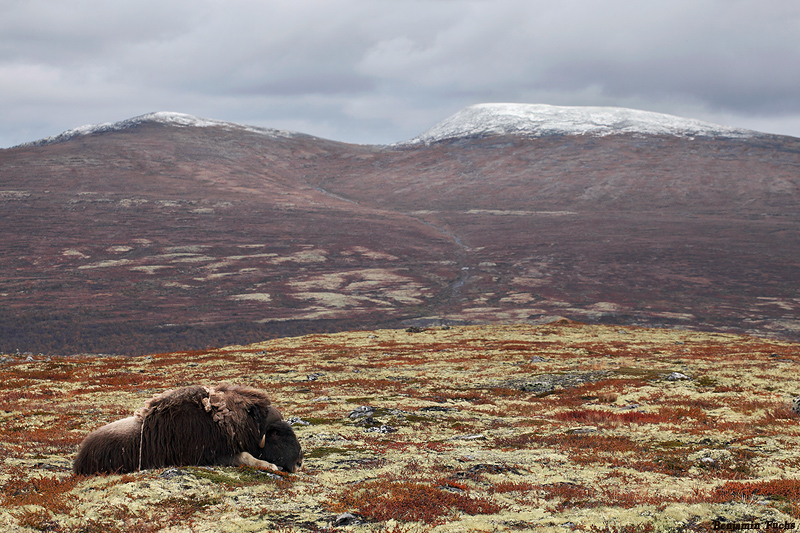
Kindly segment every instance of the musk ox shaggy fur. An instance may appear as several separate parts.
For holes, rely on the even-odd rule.
[[[290,425],[283,420],[279,411],[272,405],[264,392],[254,388],[225,384],[214,386],[192,386],[166,391],[149,400],[130,417],[106,425],[89,434],[81,444],[73,469],[76,474],[87,475],[98,473],[122,473],[145,469],[173,466],[208,465],[246,465],[260,468],[293,472],[300,468],[303,456],[301,447]]]

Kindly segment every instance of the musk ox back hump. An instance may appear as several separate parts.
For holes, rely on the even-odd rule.
[[[204,407],[203,400],[209,397],[207,388],[198,386],[168,391],[146,403],[143,414],[141,457],[141,469],[156,468],[173,465],[194,465],[213,464],[220,455],[231,455],[237,452],[233,436],[219,423],[215,421],[213,415]]]
[[[74,472],[79,475],[88,475],[96,473],[110,473],[135,471],[138,467],[139,457],[139,438],[141,426],[141,419],[133,416],[106,425],[93,432],[83,440],[73,466]]]

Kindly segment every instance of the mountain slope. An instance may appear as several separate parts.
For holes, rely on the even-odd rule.
[[[621,134],[564,134],[563,121],[547,126],[560,134],[539,136],[493,129],[506,118],[533,108],[494,105],[479,110],[483,118],[454,137],[437,136],[393,146],[350,145],[295,133],[256,128],[169,113],[152,114],[113,124],[84,128],[41,142],[0,151],[0,296],[0,351],[141,353],[255,341],[265,337],[313,331],[436,323],[539,322],[562,316],[587,321],[729,330],[796,338],[800,337],[797,251],[800,247],[800,139],[743,132],[703,129],[692,121],[665,119],[676,132],[644,133],[642,123],[655,123],[648,113],[608,110]],[[584,110],[572,110],[573,124],[585,124]]]

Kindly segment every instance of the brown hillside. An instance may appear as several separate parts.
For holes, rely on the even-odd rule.
[[[76,137],[62,142],[0,150],[0,297],[0,350],[7,352],[136,354],[211,347],[304,333],[408,325],[514,322],[543,323],[560,316],[591,322],[692,328],[798,339],[800,220],[800,139],[766,135],[737,139],[708,137],[610,136],[492,137],[399,146],[356,146],[300,135],[267,135],[236,127],[183,127],[147,121],[120,130]]]

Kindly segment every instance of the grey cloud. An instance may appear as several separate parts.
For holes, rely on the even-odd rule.
[[[308,133],[360,142],[391,142],[409,138],[464,106],[484,101],[511,101],[568,105],[619,105],[710,119],[716,117],[738,127],[756,124],[800,136],[799,61],[800,5],[793,1],[674,0],[670,2],[567,0],[412,0],[194,1],[82,1],[31,0],[4,2],[0,30],[0,147],[91,122],[103,122],[161,109],[273,127],[297,127]]]

